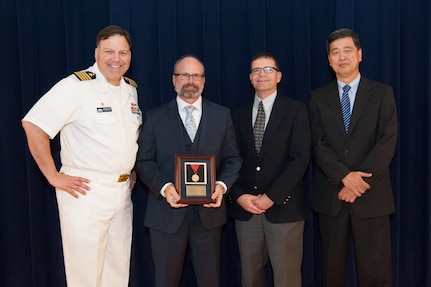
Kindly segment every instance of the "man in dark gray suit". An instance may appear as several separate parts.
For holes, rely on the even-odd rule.
[[[146,113],[139,141],[139,147],[136,171],[150,191],[145,218],[145,224],[150,231],[156,286],[179,286],[187,247],[190,246],[191,258],[198,286],[220,286],[220,252],[221,228],[226,220],[223,196],[237,179],[242,162],[238,152],[236,138],[229,110],[205,99],[201,95],[205,84],[204,66],[198,58],[186,54],[175,63],[172,81],[178,96],[175,99]],[[214,202],[202,205],[189,205],[179,202],[180,196],[173,183],[175,178],[174,165],[175,154],[215,155],[216,176],[215,189],[212,195]],[[189,134],[189,123],[193,119],[193,131]],[[192,110],[189,116],[186,110],[190,108]]]
[[[397,115],[393,92],[390,86],[367,79],[360,74],[359,65],[362,60],[362,52],[358,36],[353,30],[341,29],[330,34],[326,43],[329,64],[336,74],[336,80],[312,92],[309,101],[312,135],[312,151],[314,163],[312,207],[319,215],[319,223],[322,241],[323,275],[323,285],[331,287],[346,286],[346,266],[351,233],[353,237],[359,286],[392,286],[391,256],[389,215],[395,211],[392,191],[389,166],[394,154],[397,138]]]
[[[257,53],[251,60],[249,77],[255,91],[254,99],[238,107],[232,113],[234,125],[238,136],[240,155],[244,160],[239,179],[230,192],[231,214],[234,218],[241,260],[241,269],[242,287],[265,287],[265,268],[269,258],[271,263],[274,277],[274,286],[279,287],[285,286],[294,287],[302,287],[301,272],[304,222],[306,211],[304,196],[303,176],[309,164],[311,139],[308,115],[306,105],[300,102],[280,95],[277,86],[283,77],[275,57],[269,53]],[[261,124],[261,132],[257,129]]]

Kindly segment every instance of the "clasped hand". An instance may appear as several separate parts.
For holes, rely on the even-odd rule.
[[[346,202],[353,203],[357,198],[362,196],[367,190],[372,187],[362,178],[367,177],[367,178],[372,176],[372,174],[359,171],[353,171],[346,175],[342,180],[344,186],[343,187],[338,194],[338,199]]]
[[[274,202],[265,194],[254,195],[250,194],[243,194],[237,199],[237,203],[247,211],[253,214],[262,214],[274,204]]]

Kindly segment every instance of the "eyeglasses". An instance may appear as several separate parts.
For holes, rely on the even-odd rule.
[[[270,66],[266,66],[262,68],[254,68],[250,70],[250,73],[254,75],[259,75],[261,72],[263,70],[265,74],[269,74],[275,72],[273,71],[277,71],[278,73],[279,69],[278,68]]]
[[[195,81],[200,81],[206,76],[202,74],[191,74],[185,73],[181,73],[179,74],[175,74],[173,75],[179,77],[179,79],[184,80],[189,80],[191,76]]]

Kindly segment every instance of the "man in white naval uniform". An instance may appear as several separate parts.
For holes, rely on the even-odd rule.
[[[95,64],[84,71],[76,72],[60,81],[38,101],[23,119],[22,124],[27,137],[29,149],[38,166],[50,184],[55,187],[60,218],[66,277],[68,287],[85,287],[128,286],[132,229],[132,209],[131,194],[136,178],[133,168],[138,147],[137,142],[140,126],[142,122],[137,96],[136,82],[123,76],[130,67],[131,57],[131,39],[128,32],[117,26],[108,26],[101,30],[96,37]],[[57,171],[50,148],[50,140],[60,132],[60,146],[61,170]]]

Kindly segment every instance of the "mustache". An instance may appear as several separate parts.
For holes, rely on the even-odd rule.
[[[183,85],[182,89],[186,89],[187,88],[192,87],[198,90],[199,88],[196,84],[192,83],[187,83]]]

